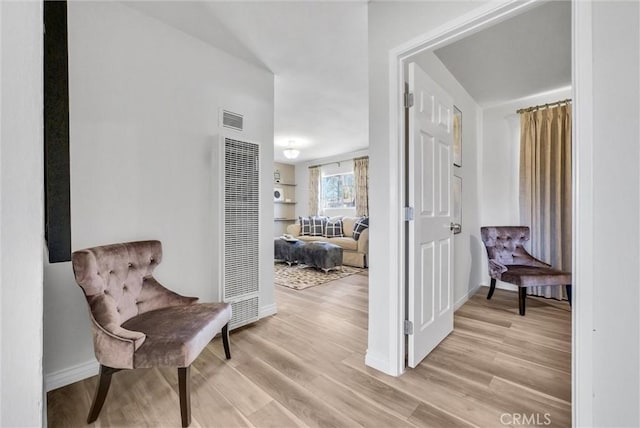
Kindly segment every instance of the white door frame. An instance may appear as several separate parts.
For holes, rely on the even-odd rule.
[[[592,113],[592,6],[590,2],[572,0],[572,57],[573,139],[581,143],[573,145],[574,172],[573,177],[573,281],[580,286],[574,288],[572,319],[572,384],[573,426],[592,426],[592,390],[593,260],[593,224],[590,216],[593,199],[593,184],[591,179],[593,168]],[[404,145],[405,131],[403,97],[406,60],[413,55],[465,37],[534,7],[542,0],[506,0],[498,5],[493,2],[399,46],[389,51],[390,146],[390,189],[396,189],[395,195],[403,195],[405,190],[404,175]],[[390,246],[397,249],[398,257],[389,261],[390,278],[397,287],[389,293],[389,305],[395,318],[395,325],[390,326],[389,341],[392,351],[391,371],[400,374],[404,372],[405,346],[403,324],[405,317],[405,272],[404,267],[406,242],[403,232],[390,236]],[[389,230],[403,230],[403,210],[399,203],[389,214]]]

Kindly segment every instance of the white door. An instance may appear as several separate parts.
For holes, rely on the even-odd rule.
[[[409,221],[408,252],[408,318],[413,327],[408,337],[408,365],[415,368],[453,329],[452,283],[453,279],[453,233],[450,229],[452,218],[452,98],[445,92],[415,63],[409,63],[409,91],[413,96],[413,106],[409,108],[408,149],[408,172],[409,206],[413,208],[413,220]]]

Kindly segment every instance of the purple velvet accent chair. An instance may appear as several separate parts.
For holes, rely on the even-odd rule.
[[[190,398],[190,366],[204,348],[220,331],[226,358],[230,359],[228,324],[231,317],[231,306],[227,303],[196,303],[199,298],[182,296],[163,287],[152,275],[155,268],[162,260],[162,249],[160,241],[140,241],[101,246],[73,252],[72,261],[76,281],[83,290],[90,309],[95,354],[100,366],[100,375],[87,422],[92,423],[97,419],[106,398],[113,373],[125,369],[146,368],[160,366],[178,367],[178,384],[182,426],[187,427],[191,421]]]
[[[524,246],[530,237],[529,227],[523,226],[506,226],[502,227],[481,227],[481,237],[488,254],[489,272],[491,279],[490,290],[486,299],[491,299],[495,290],[496,280],[507,282],[518,286],[519,294],[519,314],[525,316],[526,288],[533,286],[565,286],[570,306],[571,305],[572,287],[571,273],[554,269],[548,264],[537,259],[527,252]]]

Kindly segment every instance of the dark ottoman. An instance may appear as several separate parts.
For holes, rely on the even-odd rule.
[[[342,266],[343,249],[339,246],[325,242],[307,242],[302,248],[299,255],[298,260],[301,263],[321,269],[325,271]]]
[[[280,238],[274,238],[274,255],[276,260],[282,260],[290,264],[294,262],[299,260],[300,249],[305,246],[304,242],[300,241],[287,241]]]

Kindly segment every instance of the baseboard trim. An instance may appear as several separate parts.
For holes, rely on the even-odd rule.
[[[500,281],[497,281],[496,288],[499,289],[511,291],[518,291],[519,287],[516,286],[511,284]]]
[[[474,295],[480,287],[482,285],[477,285],[477,286],[470,290],[466,293],[459,299],[455,302],[454,307],[454,312],[456,311],[468,301],[470,296]]]
[[[82,363],[60,370],[45,375],[44,383],[46,392],[68,385],[72,383],[86,379],[99,373],[99,364],[95,359],[93,360]]]
[[[390,366],[390,362],[386,359],[378,357],[372,354],[367,350],[365,357],[365,365],[372,368],[382,372],[388,375],[396,377],[401,375],[403,373],[396,373]]]
[[[265,306],[259,308],[259,319],[261,319],[268,316],[275,315],[277,312],[277,308],[276,303],[275,303]]]

